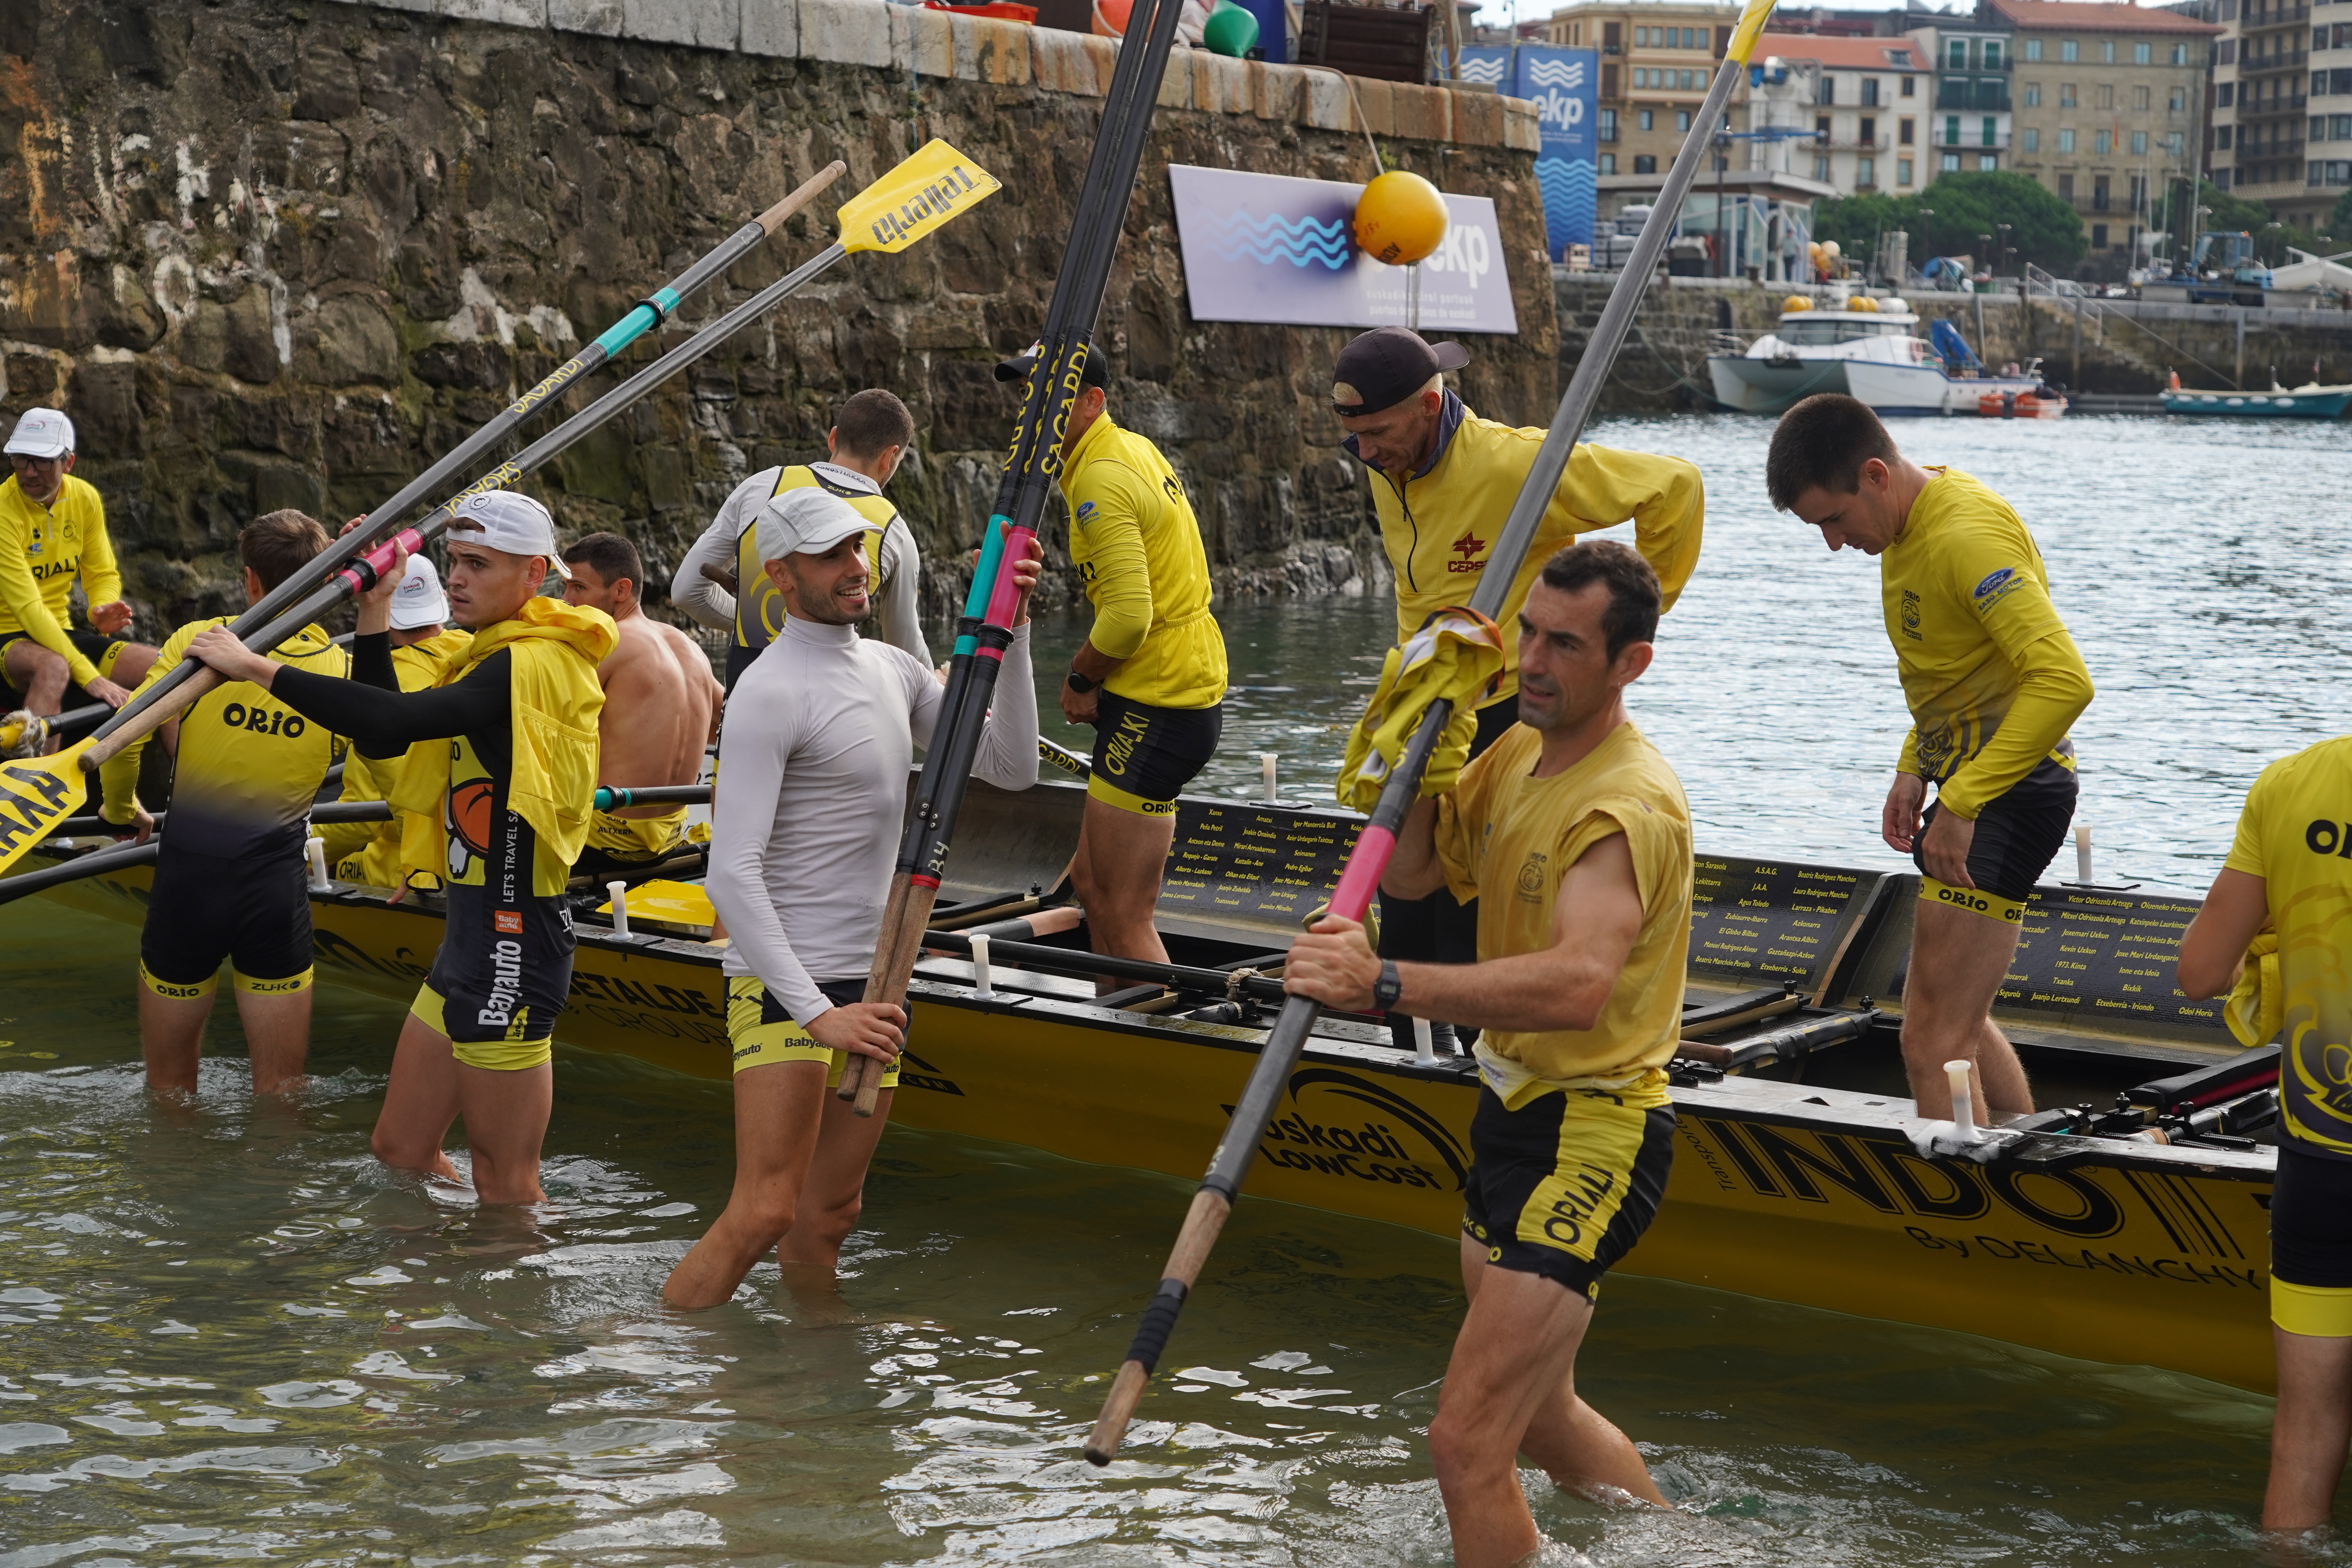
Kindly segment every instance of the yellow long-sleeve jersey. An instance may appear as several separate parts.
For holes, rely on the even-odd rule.
[[[26,496],[12,475],[0,484],[0,635],[27,632],[39,645],[65,659],[75,685],[86,686],[101,673],[65,634],[69,621],[68,595],[79,575],[89,605],[101,605],[121,599],[121,583],[107,530],[102,501],[94,487],[68,474],[55,505],[45,508]]]
[[[1126,662],[1104,682],[1106,690],[1136,702],[1177,710],[1203,710],[1223,701],[1228,674],[1223,635],[1210,611],[1211,584],[1200,528],[1181,482],[1156,446],[1102,415],[1083,434],[1064,467],[1058,482],[1070,510],[1070,553],[1096,616],[1088,639],[1097,652]]]

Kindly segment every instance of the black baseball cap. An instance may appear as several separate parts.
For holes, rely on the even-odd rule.
[[[1026,382],[1043,353],[1043,343],[1035,342],[1017,356],[1000,362],[994,368],[994,378],[1002,383]],[[1082,369],[1081,386],[1108,390],[1108,369],[1106,357],[1097,345],[1089,345]]]
[[[1468,354],[1460,342],[1445,341],[1433,345],[1407,328],[1390,326],[1368,331],[1350,341],[1337,356],[1331,396],[1334,412],[1347,417],[1380,413],[1410,398],[1441,371],[1461,370],[1468,363]]]

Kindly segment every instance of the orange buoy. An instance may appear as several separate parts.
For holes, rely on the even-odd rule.
[[[1365,185],[1356,207],[1353,226],[1357,243],[1370,258],[1388,265],[1413,265],[1433,253],[1444,240],[1450,220],[1442,193],[1425,178],[1408,172],[1390,170]]]

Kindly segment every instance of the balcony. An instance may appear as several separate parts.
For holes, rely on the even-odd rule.
[[[2248,7],[2242,14],[2240,24],[2242,34],[2279,26],[2307,22],[2310,16],[2310,5],[2305,4],[2291,6],[2273,6],[2259,10]]]
[[[2283,97],[2267,104],[2240,104],[2237,112],[2241,123],[2270,117],[2300,115],[2306,108],[2308,100],[2304,93]]]
[[[1934,108],[1939,111],[1979,112],[2009,112],[2012,107],[2007,83],[1972,83],[1948,79],[1940,84]]]
[[[2237,163],[2241,168],[2255,163],[2287,158],[2301,158],[2306,142],[2302,138],[2257,146],[2242,146],[2238,151]]]
[[[1816,139],[1810,144],[1816,152],[1845,152],[1884,154],[1892,150],[1892,144],[1888,138],[1882,137],[1875,140],[1864,141],[1854,140]]]
[[[2005,150],[2011,145],[2011,135],[2009,132],[1997,131],[1988,137],[1980,127],[1971,128],[1964,127],[1957,138],[1948,135],[1948,127],[1937,126],[1929,145],[1940,151],[1984,151]]]
[[[2307,49],[2297,49],[2256,57],[2251,55],[2242,56],[2238,68],[2242,79],[2247,75],[2263,74],[2303,68],[2307,65],[2309,55]]]

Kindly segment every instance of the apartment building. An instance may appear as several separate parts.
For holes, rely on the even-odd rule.
[[[2168,10],[2082,0],[1979,0],[1977,21],[2011,32],[2004,67],[2014,80],[2014,143],[2008,166],[2032,177],[2074,205],[2084,220],[2091,247],[2086,271],[2126,267],[2136,262],[2153,198],[2172,183],[2189,178],[2198,164],[2202,134],[2203,83],[2208,58],[2223,27]]]
[[[1600,54],[1596,136],[1599,176],[1663,174],[1689,131],[1740,14],[1740,5],[1699,0],[1579,1],[1551,13],[1545,40],[1556,46],[1595,48]]]
[[[1748,94],[1746,115],[1733,121],[1748,132],[1747,154],[1735,157],[1734,165],[1804,175],[1832,186],[1840,196],[1869,192],[1911,195],[1932,179],[1929,60],[1918,44],[1907,37],[1767,32],[1750,57],[1762,79]]]
[[[1933,66],[1935,99],[1927,126],[1930,174],[1995,171],[2011,167],[2014,136],[2011,76],[2015,34],[1998,18],[1981,12],[1972,20],[1955,16],[1909,31]]]
[[[2320,227],[2352,181],[2352,0],[2314,4],[2309,0],[2213,0],[2207,9],[2221,29],[2214,54],[2210,175],[2216,184],[2248,200],[2264,203],[2280,220],[2309,228]]]

